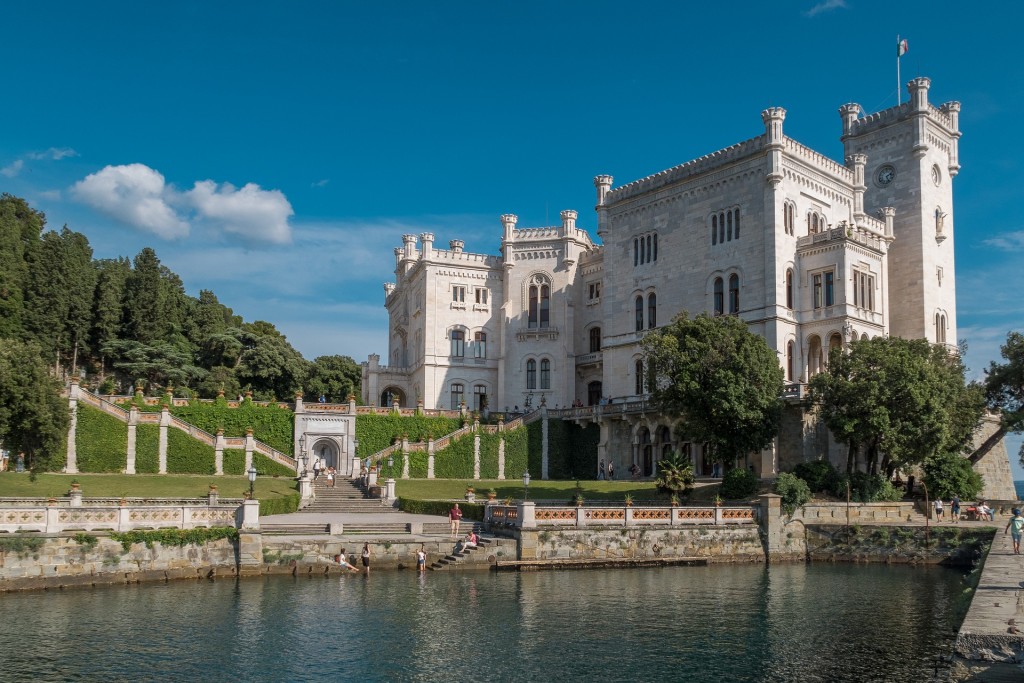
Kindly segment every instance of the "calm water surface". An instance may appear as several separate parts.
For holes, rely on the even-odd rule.
[[[523,574],[382,572],[325,579],[265,578],[234,582],[226,580],[0,595],[0,679],[6,681],[49,680],[102,681],[313,681],[317,680],[478,681],[922,681],[928,679],[937,655],[948,654],[965,606],[963,574],[951,569],[872,566],[782,565],[532,573]]]

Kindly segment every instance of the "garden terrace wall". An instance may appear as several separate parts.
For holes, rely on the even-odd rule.
[[[93,531],[102,530],[122,532],[140,529],[154,529],[163,528],[184,529],[221,526],[239,527],[242,522],[242,500],[211,500],[163,501],[148,504],[126,501],[124,505],[114,499],[86,499],[75,505],[75,499],[58,502],[52,499],[25,499],[17,501],[4,501],[0,506],[0,533],[38,532],[52,534],[74,531]]]

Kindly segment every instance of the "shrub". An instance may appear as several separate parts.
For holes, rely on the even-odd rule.
[[[780,473],[775,484],[775,492],[782,497],[782,509],[791,516],[796,509],[806,504],[811,499],[811,491],[807,482],[794,474],[788,473]]]
[[[968,459],[954,453],[941,453],[929,457],[923,465],[924,474],[923,478],[931,497],[949,499],[958,494],[963,500],[975,500],[982,489],[984,484],[981,476],[972,467]]]
[[[297,511],[302,498],[299,493],[295,493],[284,496],[277,496],[269,498],[263,498],[259,499],[259,512],[260,516],[283,514],[289,514]]]
[[[720,488],[720,493],[723,498],[732,499],[746,498],[752,495],[758,490],[759,482],[759,478],[754,473],[742,468],[734,468],[724,475]]]
[[[223,471],[225,475],[245,475],[245,451],[240,449],[225,449],[223,452]],[[259,471],[258,465],[256,470]]]
[[[159,425],[141,424],[136,426],[136,472],[140,474],[154,474],[159,472]]]
[[[799,463],[793,470],[794,475],[806,482],[811,492],[827,492],[834,489],[836,481],[840,475],[834,466],[826,460]]]
[[[850,485],[850,501],[869,503],[868,502],[897,501],[902,500],[903,492],[892,485],[888,478],[881,474],[870,474],[863,472],[855,472],[851,475],[840,475],[836,477],[831,493],[836,497],[845,498],[847,481]]]
[[[206,543],[226,538],[234,540],[238,538],[238,530],[232,527],[201,527],[190,529],[164,529],[148,531],[110,532],[110,538],[121,543],[124,552],[129,552],[134,543],[144,543],[147,548],[153,548],[154,543],[160,543],[165,546],[181,547],[187,545],[202,545]]]
[[[364,458],[380,451],[393,443],[395,439],[407,433],[410,442],[425,441],[430,437],[439,438],[459,429],[463,425],[460,418],[418,416],[401,416],[391,413],[385,415],[368,414],[356,416],[356,431],[359,441],[357,456]]]
[[[215,470],[214,463],[214,448],[193,438],[187,434],[176,429],[168,429],[167,473],[208,474],[213,474]]]
[[[247,428],[253,428],[255,438],[286,454],[292,454],[293,448],[294,413],[286,408],[281,408],[275,401],[263,407],[246,398],[237,408],[230,408],[224,398],[211,402],[190,401],[188,405],[171,407],[171,414],[212,434],[219,428],[224,429],[225,437],[243,437]]]
[[[658,471],[659,475],[655,483],[661,492],[675,495],[686,494],[693,488],[695,479],[692,463],[685,461],[674,451],[669,458],[663,459],[658,462]]]
[[[399,508],[404,512],[415,514],[437,515],[446,517],[453,504],[453,501],[433,500],[420,500],[401,497],[399,501]],[[484,517],[485,506],[483,504],[458,501],[465,518],[482,521]]]
[[[84,472],[98,472],[117,473],[125,470],[127,455],[127,425],[101,411],[83,403],[79,403],[78,408],[76,435],[76,449],[79,469]]]
[[[288,467],[277,462],[259,453],[253,453],[253,463],[259,476],[277,476],[294,477],[296,473]],[[244,467],[244,450],[243,453],[243,469]]]

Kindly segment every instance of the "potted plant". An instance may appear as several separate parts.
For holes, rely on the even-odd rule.
[[[509,506],[513,505],[513,499],[511,496],[507,496],[504,500],[504,505]]]
[[[677,494],[673,493],[670,498],[670,506],[675,507],[679,506],[680,502],[679,496]]]
[[[716,507],[721,507],[722,503],[722,499],[720,495],[716,494],[714,501]]]
[[[488,501],[492,501],[496,500],[497,493],[495,489],[491,488],[487,490],[487,497]]]
[[[475,489],[471,486],[467,486],[466,489],[465,497],[468,502],[473,502],[475,499]]]
[[[81,485],[77,479],[72,479],[70,484],[70,488],[72,492],[77,492],[81,490]]]
[[[577,491],[574,495],[572,502],[575,506],[579,507],[583,506],[585,501],[584,497],[580,491]]]
[[[632,507],[633,503],[633,496],[627,493],[624,497],[624,502],[627,508],[628,507]]]

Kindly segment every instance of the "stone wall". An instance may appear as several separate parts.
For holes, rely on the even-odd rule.
[[[271,572],[276,568],[297,566],[305,572],[313,565],[334,564],[334,558],[343,548],[350,563],[358,567],[364,539],[360,538],[327,537],[298,539],[292,538],[265,536],[263,540],[263,562]],[[411,540],[396,541],[370,541],[371,568],[404,569],[415,569],[417,552],[422,545],[426,551],[428,565],[453,552],[456,542],[447,539]],[[495,543],[485,549],[467,554],[458,563],[458,567],[477,568],[487,568],[497,559],[516,559],[516,542],[510,539],[497,539]]]

